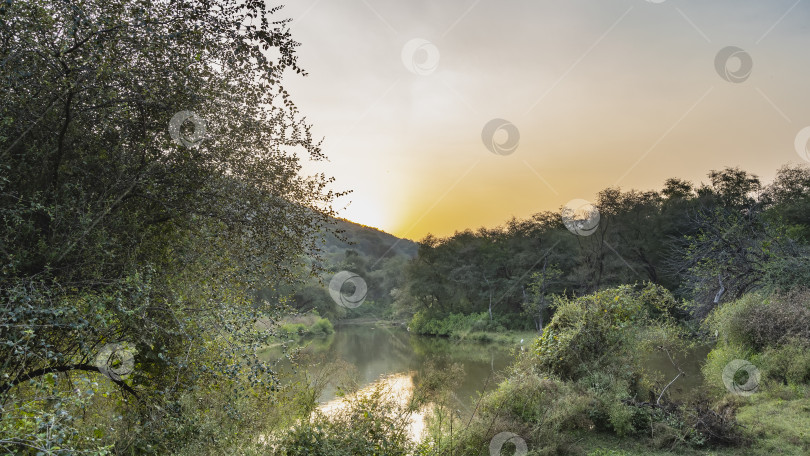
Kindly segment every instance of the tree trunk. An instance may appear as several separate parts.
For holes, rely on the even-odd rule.
[[[490,288],[489,295],[489,313],[490,323],[491,323],[493,319],[492,310],[492,292]]]
[[[720,299],[721,299],[726,290],[725,286],[724,286],[722,278],[722,274],[718,274],[718,280],[720,288],[715,296],[713,303],[716,305],[720,303]]]
[[[544,321],[543,314],[546,306],[545,299],[547,282],[546,277],[546,270],[548,259],[546,258],[543,264],[542,273],[543,280],[542,285],[540,292],[540,302],[538,306],[538,332],[542,334],[544,325]]]

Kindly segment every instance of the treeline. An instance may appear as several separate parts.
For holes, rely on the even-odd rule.
[[[526,220],[513,219],[499,228],[462,231],[444,239],[429,235],[419,243],[418,258],[407,267],[407,285],[397,304],[418,313],[418,322],[441,319],[453,314],[487,313],[490,320],[514,329],[541,328],[548,320],[554,296],[581,296],[598,290],[629,283],[651,282],[669,289],[677,298],[691,301],[690,310],[698,317],[707,315],[719,302],[740,298],[744,293],[762,288],[791,288],[794,284],[810,283],[810,169],[802,166],[785,166],[779,170],[774,181],[766,186],[757,176],[735,167],[709,173],[709,183],[697,185],[677,178],[667,179],[661,191],[624,191],[611,187],[599,193],[592,205],[598,212],[598,225],[586,233],[575,225],[597,221],[594,211],[563,218],[560,212],[541,212]]]

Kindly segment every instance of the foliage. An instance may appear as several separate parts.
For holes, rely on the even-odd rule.
[[[620,378],[627,378],[641,368],[640,347],[649,328],[657,328],[669,335],[670,350],[682,350],[685,346],[678,340],[680,335],[672,323],[672,314],[678,305],[673,296],[659,285],[648,284],[638,289],[631,286],[623,286],[598,292],[575,299],[557,298],[554,317],[535,344],[538,363],[542,369],[564,379],[578,380],[595,371],[610,372]]]
[[[320,317],[316,315],[306,315],[306,316],[294,318],[287,318],[280,326],[279,331],[281,337],[287,337],[295,335],[300,336],[308,335],[321,336],[332,334],[334,332],[334,328],[332,324],[328,319]]]
[[[718,335],[718,344],[710,353],[703,369],[707,384],[711,385],[718,391],[726,391],[722,380],[722,371],[728,363],[736,359],[748,360],[761,372],[761,389],[783,385],[798,387],[810,384],[810,357],[807,352],[810,347],[810,333],[807,328],[810,323],[810,293],[805,289],[798,289],[789,293],[769,295],[751,294],[732,302],[726,303],[715,310],[705,322],[707,328]]]
[[[296,310],[303,313],[313,310],[334,321],[349,318],[390,318],[397,317],[394,302],[399,295],[398,290],[404,286],[403,270],[415,253],[415,246],[413,242],[397,238],[372,228],[354,224],[347,221],[339,221],[337,226],[342,230],[340,239],[334,234],[329,236],[319,248],[321,258],[309,258],[309,262],[324,271],[317,276],[307,278],[304,268],[299,271],[300,280],[287,284],[279,284],[273,288],[264,288],[258,293],[263,299],[272,300],[288,298],[290,306]],[[335,274],[344,269],[360,276],[367,284],[367,293],[362,304],[356,308],[346,308],[336,304],[328,292],[328,285]]]
[[[467,314],[450,314],[443,318],[431,317],[427,312],[421,311],[415,314],[410,321],[408,327],[411,331],[417,334],[461,338],[465,338],[471,334],[486,332],[496,334],[504,333],[508,330],[527,330],[527,321],[519,315],[510,314],[502,315],[490,320],[487,313]]]
[[[303,254],[316,248],[332,212],[326,176],[301,176],[299,158],[323,159],[320,147],[279,81],[290,72],[302,73],[296,62],[296,44],[278,10],[261,2],[189,0],[185,2],[97,0],[69,2],[43,1],[7,2],[0,20],[0,86],[0,298],[0,399],[8,411],[36,406],[31,421],[63,423],[52,429],[64,451],[126,450],[151,451],[141,441],[167,454],[194,436],[180,403],[187,391],[215,391],[229,400],[218,403],[223,408],[247,395],[266,398],[279,386],[270,362],[258,358],[255,351],[273,335],[253,324],[260,318],[278,319],[282,307],[255,300],[253,291],[262,284],[288,281],[301,267]],[[60,385],[74,384],[82,378],[120,389],[125,397],[107,401],[107,412],[123,417],[125,424],[111,420],[101,440],[92,440],[92,427],[73,433],[70,419],[62,413],[74,388],[57,388],[52,400],[35,402],[25,383],[56,372]],[[111,343],[132,347],[134,370],[125,378],[99,375],[110,368],[97,359]],[[3,413],[0,428],[18,430],[12,451],[20,451],[43,427],[12,426],[13,413]],[[175,114],[192,111],[198,116],[171,129]]]
[[[397,401],[383,383],[381,383],[366,394],[358,394],[347,400],[343,406],[335,408],[328,412],[316,411],[312,418],[302,420],[271,444],[277,448],[277,454],[284,456],[310,455],[317,456],[351,456],[361,454],[371,454],[383,456],[404,456],[412,453],[415,445],[407,434],[407,425],[411,412],[408,405]]]
[[[102,423],[88,423],[83,417],[92,412],[93,396],[105,394],[99,390],[99,384],[86,377],[77,379],[74,392],[65,391],[56,374],[47,374],[21,387],[28,390],[27,400],[0,407],[4,419],[0,423],[0,447],[4,454],[41,454],[58,455],[67,454],[100,455],[110,454],[111,445],[105,444],[102,438],[106,432]],[[121,419],[110,417],[113,422]]]
[[[600,214],[599,226],[590,237],[577,236],[566,230],[559,213],[541,212],[526,220],[513,219],[498,228],[461,231],[444,239],[429,235],[419,242],[419,256],[407,267],[406,301],[414,312],[425,312],[432,318],[443,318],[452,313],[471,314],[485,311],[492,315],[529,313],[538,325],[544,324],[551,295],[577,296],[628,283],[647,281],[663,286],[680,298],[692,300],[692,314],[681,308],[675,316],[679,319],[703,318],[721,301],[733,300],[752,290],[789,290],[810,280],[810,230],[810,169],[805,166],[787,166],[779,170],[775,181],[765,186],[758,177],[734,167],[708,173],[710,183],[699,186],[677,179],[668,179],[660,192],[623,191],[612,187],[599,192],[594,204]]]
[[[798,289],[788,293],[771,295],[749,294],[738,300],[724,304],[710,315],[705,323],[710,331],[715,331],[724,345],[738,346],[751,350],[759,351],[767,347],[780,346],[792,339],[799,339],[810,343],[810,290]]]
[[[562,271],[558,268],[554,266],[549,266],[544,262],[541,272],[532,273],[531,278],[532,280],[528,286],[530,293],[531,299],[523,305],[524,310],[535,319],[535,327],[541,333],[545,325],[545,319],[551,299],[548,295],[548,290],[550,286],[562,276]]]

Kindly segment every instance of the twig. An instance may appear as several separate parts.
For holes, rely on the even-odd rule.
[[[668,384],[666,386],[662,391],[658,397],[656,401],[656,405],[660,405],[660,401],[667,390],[681,375],[685,376],[686,375],[681,369],[674,361],[671,356],[668,350],[663,346],[659,346],[658,348],[664,351],[667,355],[669,359],[672,364],[679,372],[673,380]]]

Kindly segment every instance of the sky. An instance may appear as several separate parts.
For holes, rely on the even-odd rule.
[[[353,191],[334,203],[339,216],[418,241],[429,233],[444,237],[468,228],[495,227],[514,217],[525,218],[545,210],[557,211],[571,199],[593,200],[604,187],[657,191],[670,176],[705,183],[709,171],[735,165],[770,181],[781,165],[810,162],[807,144],[810,111],[810,0],[424,0],[295,0],[282,9],[298,42],[299,63],[309,74],[305,78],[290,74],[283,82],[319,138],[329,162],[304,164],[305,173],[323,172],[336,179],[332,189]]]

